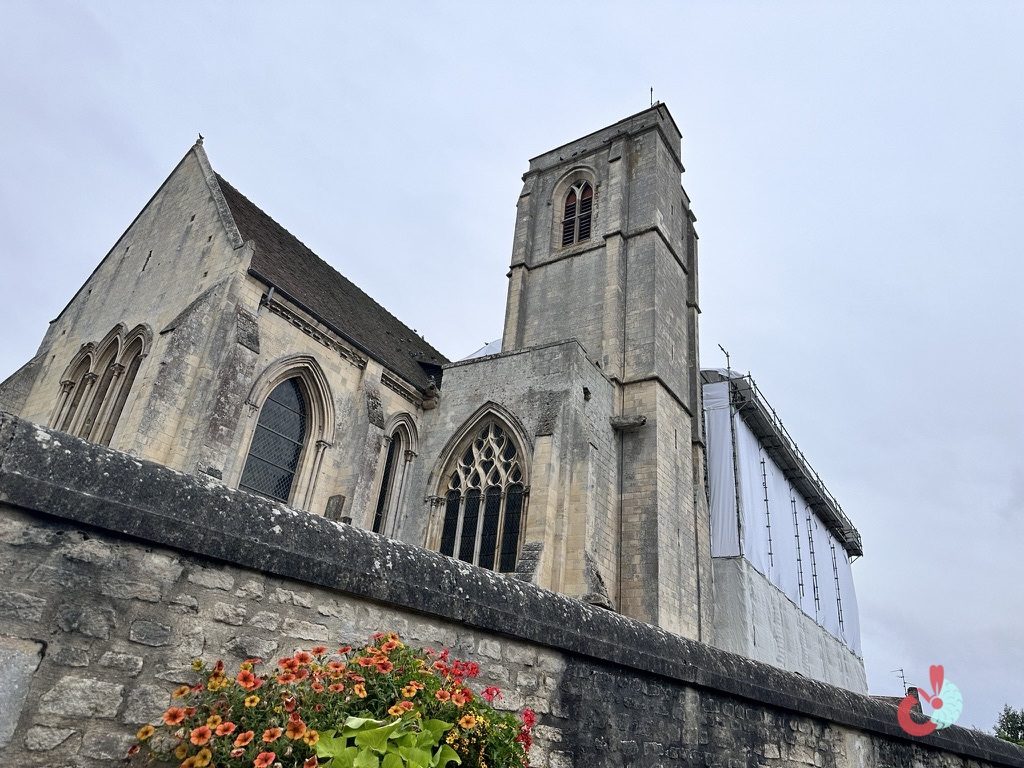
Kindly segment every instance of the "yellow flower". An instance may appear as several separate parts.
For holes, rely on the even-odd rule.
[[[252,708],[258,705],[261,700],[259,696],[254,694],[254,695],[247,696],[244,700],[244,706],[247,708]]]
[[[212,761],[212,753],[210,749],[204,747],[204,748],[200,750],[194,758],[196,768],[204,768]]]
[[[150,738],[155,732],[155,728],[151,725],[147,724],[138,730],[136,736],[139,741],[144,741]]]
[[[213,728],[221,724],[222,720],[221,716],[214,714],[209,717],[206,721],[206,725]]]
[[[357,683],[354,687],[354,691],[359,698],[367,698],[367,692],[364,683]]]
[[[182,760],[185,758],[188,752],[188,748],[186,744],[183,743],[178,745],[174,751],[174,754],[177,759]]]
[[[388,714],[394,717],[400,717],[404,712],[403,708],[396,704],[388,709]]]
[[[459,726],[465,729],[469,730],[475,727],[477,723],[477,719],[474,715],[470,714],[465,714],[459,721]]]
[[[177,688],[172,694],[172,698],[181,698],[187,695],[192,689],[187,685],[182,685]]]
[[[200,658],[195,658],[191,663],[192,670],[199,671],[205,667],[203,662]]]

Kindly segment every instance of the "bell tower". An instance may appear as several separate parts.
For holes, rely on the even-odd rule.
[[[507,353],[574,337],[617,387],[612,425],[617,432],[618,510],[618,611],[687,636],[700,639],[710,625],[710,548],[702,434],[698,360],[697,241],[689,200],[681,185],[680,132],[665,104],[655,106],[532,159],[520,194],[510,271],[502,350]]]

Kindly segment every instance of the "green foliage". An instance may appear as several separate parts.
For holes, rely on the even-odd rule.
[[[1006,704],[999,716],[995,728],[995,735],[999,738],[1024,747],[1024,709],[1015,709]]]
[[[339,734],[333,729],[322,733],[317,746],[317,757],[330,759],[330,768],[445,768],[450,763],[461,764],[461,757],[447,744],[441,743],[444,735],[454,724],[436,720],[396,720],[390,723],[369,718],[349,717]]]

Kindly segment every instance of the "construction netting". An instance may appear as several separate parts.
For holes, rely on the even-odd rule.
[[[783,473],[731,403],[729,381],[704,384],[703,391],[706,426],[711,522],[712,555],[718,557],[741,556],[827,631],[861,656],[859,620],[849,555],[839,541]]]

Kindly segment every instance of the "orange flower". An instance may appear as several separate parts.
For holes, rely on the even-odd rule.
[[[401,644],[395,640],[389,640],[381,646],[381,650],[386,653],[390,653],[390,652],[399,648]]]
[[[194,757],[196,768],[204,768],[209,765],[212,759],[212,751],[204,746]]]
[[[190,734],[190,740],[192,744],[201,746],[207,744],[212,737],[213,733],[209,726],[203,725],[192,730]]]
[[[252,671],[244,669],[237,674],[236,679],[237,684],[246,690],[254,690],[260,686],[260,681]]]
[[[407,685],[402,688],[402,693],[404,697],[409,698],[413,698],[417,693],[417,688],[412,685]]]
[[[245,752],[245,748],[236,748],[232,749],[229,755],[232,759],[237,759],[243,756]]]
[[[295,674],[289,672],[285,672],[277,676],[277,683],[284,685],[290,684],[294,682],[298,679]]]
[[[265,730],[261,739],[266,743],[272,743],[278,739],[282,734],[284,730],[279,727],[274,727]]]
[[[388,714],[394,717],[400,717],[404,712],[403,708],[396,704],[388,709]]]
[[[294,657],[297,663],[301,665],[306,665],[310,664],[313,660],[312,654],[306,651],[300,651],[295,654]]]
[[[186,718],[186,710],[180,707],[170,707],[162,714],[162,721],[169,726],[179,725]]]
[[[260,697],[257,695],[249,695],[244,700],[244,706],[247,708],[252,708],[258,705],[260,701]]]
[[[464,690],[460,689],[451,694],[451,700],[456,706],[461,707],[465,705],[470,700],[467,696]]]
[[[332,693],[341,693],[344,689],[344,683],[334,683],[328,687],[328,691]]]
[[[272,765],[276,758],[276,752],[261,752],[256,758],[253,763],[256,768],[268,768]]]
[[[360,698],[367,698],[367,692],[364,683],[357,683],[354,687],[354,691],[356,695]]]
[[[439,701],[443,702],[447,701],[451,698],[451,694],[448,690],[440,689],[435,694],[435,698]]]
[[[155,728],[151,725],[147,724],[138,730],[136,736],[139,741],[144,741],[150,738],[155,732]]]
[[[313,691],[317,693],[322,693],[325,689],[324,685],[318,681],[314,681],[310,686]]]
[[[232,734],[236,729],[236,725],[232,722],[223,722],[216,727],[215,734],[218,736],[223,736]]]
[[[394,664],[390,661],[385,659],[377,662],[376,667],[378,671],[385,674],[391,672],[394,668]]]
[[[249,730],[239,734],[234,741],[234,746],[239,748],[247,746],[254,738],[254,731]]]
[[[342,655],[349,653],[353,649],[348,645],[339,647],[337,652]]]
[[[181,698],[187,695],[191,690],[190,686],[186,685],[181,685],[171,694],[172,698]]]
[[[288,739],[294,740],[302,738],[305,735],[307,728],[304,722],[300,719],[298,720],[291,720],[287,723],[285,734]]]
[[[317,756],[314,755],[307,759],[303,764],[303,768],[315,768],[319,765],[318,761]]]
[[[467,730],[471,729],[476,726],[477,722],[477,718],[471,714],[466,714],[459,720],[459,724],[462,728]]]
[[[374,659],[367,656],[362,656],[356,659],[356,663],[360,666],[366,668],[370,667],[375,666],[376,662]]]
[[[213,728],[221,724],[222,720],[221,716],[216,714],[212,714],[206,721],[206,725]]]
[[[310,652],[315,656],[319,656],[323,655],[327,653],[327,647],[322,645],[318,645],[313,647]]]
[[[332,676],[336,676],[345,670],[346,666],[344,663],[337,661],[331,661],[327,663],[327,667],[330,672]]]
[[[303,737],[303,741],[309,746],[315,746],[318,742],[320,737],[318,732],[312,729],[308,729]]]

